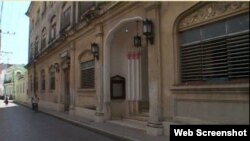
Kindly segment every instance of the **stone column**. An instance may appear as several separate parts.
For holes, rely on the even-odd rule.
[[[140,50],[138,49],[137,48],[135,53],[136,69],[135,68],[136,75],[136,85],[135,83],[136,89],[136,100],[135,98],[136,102],[136,113],[137,113],[141,112],[139,110],[139,103],[141,99],[140,98],[140,92],[141,94],[140,87],[141,89],[140,84],[141,77],[140,79],[141,72],[140,67]]]
[[[135,54],[134,56],[135,52],[133,48],[132,50],[131,63],[131,82],[130,80],[131,86],[131,91],[132,89],[131,93],[132,97],[131,98],[131,106],[132,104],[131,110],[131,114],[134,114],[136,111],[136,89],[135,91],[136,87],[135,85],[136,83],[136,76],[135,72],[136,74],[135,69],[136,68],[135,64],[136,66],[135,61],[135,56],[134,58]]]
[[[104,93],[103,97],[104,101],[104,116],[105,120],[107,120],[111,119],[111,106],[110,89],[110,44],[111,43],[106,43],[103,49],[103,56],[106,56],[104,57],[103,58],[103,77],[102,75],[103,79],[103,93]],[[105,41],[107,42],[107,40]]]
[[[127,63],[128,61],[127,68],[127,73],[126,88],[126,106],[127,104],[126,109],[126,117],[129,117],[131,112],[131,93],[132,95],[131,90],[131,49],[128,49],[127,54]]]
[[[147,18],[153,22],[154,37],[154,42],[152,45],[148,42],[148,71],[149,101],[149,118],[147,128],[147,133],[153,135],[162,135],[163,133],[163,127],[161,119],[162,119],[162,115],[161,88],[161,66],[160,35],[160,18],[159,16],[160,6],[158,2],[151,2],[145,7],[146,13],[146,18]]]
[[[76,75],[75,70],[75,45],[76,44],[72,43],[71,42],[69,50],[70,52],[70,68],[69,72],[70,70],[69,78],[70,76],[69,80],[70,78],[69,83],[70,83],[69,85],[70,89],[69,87],[70,91],[70,114],[74,115],[72,114],[74,114],[75,106],[75,73]]]
[[[96,38],[95,42],[98,44],[99,48],[99,57],[98,61],[96,58],[95,63],[95,86],[96,92],[97,104],[95,116],[95,121],[98,122],[103,122],[104,120],[104,105],[103,86],[103,31],[102,26],[103,25],[99,24],[97,25],[96,26]]]

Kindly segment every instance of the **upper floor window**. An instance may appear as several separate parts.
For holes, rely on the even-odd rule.
[[[55,15],[51,18],[50,25],[50,40],[52,40],[56,38],[56,16]]]
[[[94,73],[95,75],[94,70],[95,72],[94,66],[95,62],[94,64],[94,60],[89,60],[91,61],[88,61],[80,63],[80,73],[81,81],[80,85],[81,83],[81,88],[94,88],[95,86],[95,77]]]
[[[34,55],[37,56],[39,52],[39,37],[37,36],[35,40],[35,44],[34,48],[35,50],[34,51]]]
[[[29,60],[31,61],[33,58],[33,43],[30,44],[29,55]]]
[[[55,2],[53,1],[49,1],[50,6],[52,7],[53,6]]]
[[[44,1],[42,7],[42,16],[43,18],[46,12],[47,7],[47,3],[48,2]]]
[[[239,15],[235,16],[222,20],[187,30],[181,31],[179,35],[180,39],[181,75],[181,79],[182,83],[189,84],[219,83],[230,82],[248,82],[249,78],[249,13]]]
[[[37,25],[39,23],[40,11],[40,7],[37,11],[36,22],[35,24]]]
[[[45,26],[42,31],[42,35],[41,44],[41,49],[42,51],[45,47],[46,49],[46,35],[47,31]]]
[[[67,28],[69,25],[70,27],[71,17],[71,7],[69,7],[63,11],[61,19],[61,30],[63,30]]]
[[[30,25],[31,32],[34,28],[34,19],[32,19],[31,22],[31,27]]]
[[[84,17],[85,13],[91,9],[95,4],[95,2],[87,1],[83,1],[85,2],[78,2],[78,14],[80,20],[81,18],[81,21]]]

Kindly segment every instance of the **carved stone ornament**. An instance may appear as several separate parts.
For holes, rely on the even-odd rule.
[[[179,29],[187,28],[194,25],[201,24],[210,20],[211,20],[235,13],[236,12],[240,12],[240,11],[248,9],[249,12],[249,3],[247,2],[209,2],[196,10],[181,20],[179,25]]]

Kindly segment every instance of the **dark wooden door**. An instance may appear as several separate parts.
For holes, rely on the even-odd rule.
[[[65,111],[69,111],[70,101],[70,96],[69,81],[69,69],[65,69],[64,72],[64,76],[65,80],[64,84],[65,96]]]

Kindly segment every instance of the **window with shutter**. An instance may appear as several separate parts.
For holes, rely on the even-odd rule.
[[[55,71],[53,67],[51,67],[50,70],[50,89],[53,90],[55,89]]]
[[[200,27],[197,27],[193,29],[181,32],[180,35],[181,51],[180,49],[181,65],[181,79],[182,83],[188,84],[192,84],[199,83],[197,84],[210,83],[221,83],[235,81],[241,81],[245,82],[249,80],[249,17],[249,13],[247,13],[220,21]]]
[[[85,62],[84,62],[80,64],[81,80],[81,88],[94,88],[95,86],[95,82],[94,67],[94,60],[89,61]]]
[[[41,82],[42,80],[41,84],[43,84],[41,86],[42,90],[45,90],[45,71],[43,69],[41,72]]]
[[[38,81],[37,72],[35,72],[35,79],[34,77],[35,81],[35,88],[34,88],[36,92],[38,89]]]

